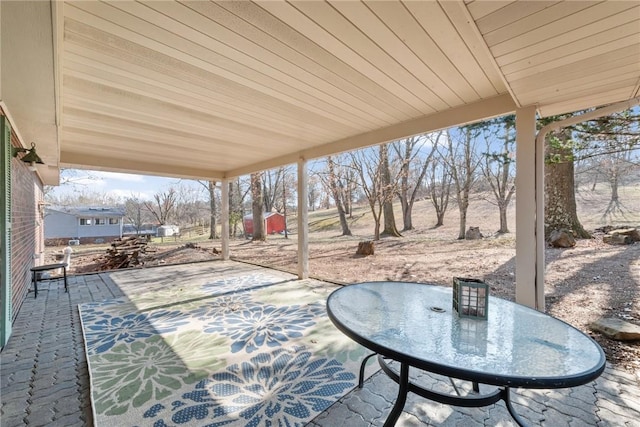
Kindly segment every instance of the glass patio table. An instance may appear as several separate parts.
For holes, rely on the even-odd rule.
[[[458,406],[473,407],[486,406],[503,399],[509,412],[520,426],[526,425],[513,408],[510,396],[510,388],[552,389],[578,386],[596,379],[605,369],[605,357],[602,349],[593,339],[566,323],[548,315],[525,306],[495,297],[489,297],[488,320],[461,318],[452,309],[452,289],[428,284],[400,282],[366,282],[343,287],[335,291],[327,299],[327,309],[329,317],[336,327],[352,339],[374,352],[362,362],[360,374],[360,388],[365,364],[370,357],[377,355],[382,370],[399,384],[398,396],[384,426],[393,426],[402,412],[408,391],[441,403]],[[408,380],[410,367],[473,383],[473,392],[461,396],[452,380],[456,394],[446,394],[427,389]],[[490,393],[480,393],[479,384],[492,385]],[[389,366],[389,358],[399,363],[399,372]]]

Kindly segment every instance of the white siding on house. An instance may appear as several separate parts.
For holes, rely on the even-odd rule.
[[[78,237],[79,221],[75,215],[57,211],[48,210],[44,219],[44,235],[45,239],[65,238]]]
[[[95,238],[121,236],[123,223],[122,214],[112,209],[90,208],[63,208],[61,209],[47,209],[45,217],[45,239],[72,239]]]
[[[82,225],[78,225],[77,230],[77,234],[73,237],[83,238],[81,237],[102,237],[117,236],[121,235],[121,231],[120,224],[114,225],[108,225],[109,219],[108,217],[91,217],[91,225]],[[102,222],[100,225],[96,225],[95,218],[99,218]],[[79,224],[80,220],[78,218],[77,222]]]

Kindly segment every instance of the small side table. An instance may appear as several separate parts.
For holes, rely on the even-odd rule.
[[[37,280],[37,274],[40,272],[58,269],[63,268],[64,280],[65,292],[69,291],[68,290],[67,285],[67,276],[66,271],[67,263],[57,263],[55,264],[51,264],[36,266],[31,268],[32,276],[32,280],[34,287],[34,294],[35,294],[34,298],[37,298],[38,293]]]

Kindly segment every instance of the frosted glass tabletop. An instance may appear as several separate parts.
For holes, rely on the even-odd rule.
[[[488,320],[459,318],[452,308],[452,289],[433,285],[401,282],[368,282],[343,287],[333,292],[326,301],[329,316],[336,326],[351,338],[373,351],[401,362],[436,373],[482,383],[514,387],[541,388],[561,388],[584,384],[598,377],[604,369],[605,357],[601,348],[593,339],[566,323],[528,307],[495,297],[489,297]]]

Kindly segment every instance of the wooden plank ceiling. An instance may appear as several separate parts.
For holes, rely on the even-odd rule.
[[[619,1],[415,1],[183,2],[161,1],[66,1],[56,10],[62,32],[57,41],[56,65],[60,78],[59,105],[61,116],[59,165],[175,176],[214,178],[230,177],[307,158],[381,142],[466,121],[509,112],[518,106],[537,105],[541,115],[552,115],[637,97],[640,74],[640,2]]]

